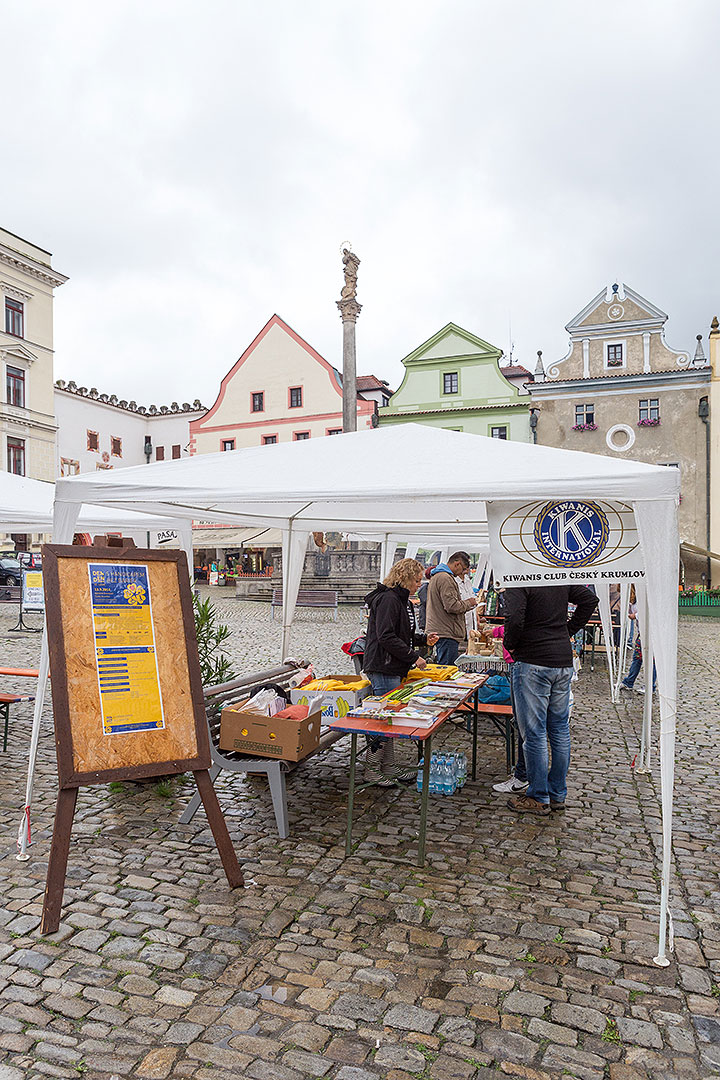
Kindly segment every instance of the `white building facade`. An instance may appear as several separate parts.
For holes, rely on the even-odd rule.
[[[57,380],[54,391],[54,405],[58,431],[55,476],[69,476],[83,472],[132,466],[154,461],[179,459],[188,455],[190,438],[189,424],[206,410],[197,398],[192,404],[174,402],[169,406],[145,406],[98,391],[94,388],[79,387],[72,381]]]
[[[53,291],[69,279],[51,268],[51,253],[0,228],[0,363],[3,391],[0,407],[0,469],[41,480],[53,480],[55,476],[55,452],[56,430],[53,394]]]

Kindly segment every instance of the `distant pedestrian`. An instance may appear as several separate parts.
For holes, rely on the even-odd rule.
[[[424,580],[419,589],[417,594],[419,602],[418,615],[418,625],[421,631],[425,629],[426,621],[427,594],[429,586],[429,581],[432,567],[427,567],[424,572]]]

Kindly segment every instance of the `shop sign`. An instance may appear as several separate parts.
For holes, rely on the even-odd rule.
[[[643,580],[646,574],[632,507],[626,503],[603,500],[568,499],[555,501],[537,501],[520,503],[488,502],[488,521],[492,567],[496,585],[503,587],[582,583],[623,580]]]

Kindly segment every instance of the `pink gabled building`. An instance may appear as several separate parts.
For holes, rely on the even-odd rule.
[[[207,453],[342,433],[342,375],[275,313],[222,380],[216,400],[206,413],[190,422],[190,454]],[[383,387],[389,395],[387,385],[373,376],[360,376],[358,381],[357,429],[361,430],[373,427],[373,419]],[[364,379],[367,383],[367,399],[361,392]]]

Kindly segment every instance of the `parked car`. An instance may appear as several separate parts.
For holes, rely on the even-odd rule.
[[[0,585],[20,585],[22,577],[21,570],[21,565],[18,559],[14,557],[0,557]]]

